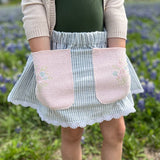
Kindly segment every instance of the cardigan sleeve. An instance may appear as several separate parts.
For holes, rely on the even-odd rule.
[[[113,37],[117,37],[127,39],[128,20],[126,14],[124,6],[124,0],[108,0],[106,4],[105,5],[104,15],[105,25],[107,32],[107,37],[109,38]]]
[[[46,14],[45,9],[43,5],[42,0],[22,0],[21,3],[21,8],[23,15],[22,19],[23,23],[23,28],[24,28],[27,40],[31,39],[31,38],[43,36],[48,36],[49,38],[49,30],[47,22]]]

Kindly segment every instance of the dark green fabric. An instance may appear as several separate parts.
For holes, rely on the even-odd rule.
[[[55,0],[56,10],[56,24],[54,29],[58,31],[71,32],[82,32],[99,31],[103,31],[104,26],[103,19],[103,0]]]

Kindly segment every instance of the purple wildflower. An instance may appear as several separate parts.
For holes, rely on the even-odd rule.
[[[4,75],[0,74],[0,82],[3,82],[4,80],[3,76]]]
[[[145,61],[147,60],[147,55],[145,54],[142,55],[142,60]]]
[[[160,102],[160,91],[157,91],[156,94],[156,100]]]
[[[2,93],[6,93],[7,89],[5,85],[3,83],[0,87],[0,89]]]
[[[138,107],[142,110],[146,109],[145,108],[145,102],[143,98],[140,98],[138,102]]]
[[[151,79],[154,79],[155,80],[157,76],[157,71],[156,70],[152,70],[150,74]]]
[[[147,85],[147,93],[152,96],[154,95],[155,87],[154,83],[153,82],[149,82]]]
[[[20,133],[21,129],[22,131],[21,126],[20,128],[19,126],[15,128],[15,132],[18,133]]]

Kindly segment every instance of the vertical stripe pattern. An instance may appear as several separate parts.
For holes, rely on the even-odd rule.
[[[44,106],[36,99],[35,92],[35,86],[36,84],[34,71],[33,62],[31,54],[29,56],[27,62],[21,75],[12,89],[8,96],[7,101],[17,105],[20,104],[25,107],[31,107],[37,110],[38,113],[42,120],[48,123],[56,126],[71,127],[71,128],[84,127],[87,125],[91,125],[95,123],[99,123],[105,120],[110,120],[113,118],[120,118],[121,116],[125,116],[136,111],[134,107],[134,103],[132,95],[133,93],[135,94],[143,92],[143,88],[133,67],[128,57],[127,56],[127,60],[131,77],[131,89],[128,95],[124,98],[114,103],[108,104],[101,104],[96,97],[95,90],[95,85],[93,69],[92,56],[92,48],[94,47],[103,48],[107,46],[107,31],[83,32],[62,32],[53,30],[53,49],[64,49],[71,48],[71,56],[72,66],[74,85],[74,103],[69,109],[61,110],[52,110]]]

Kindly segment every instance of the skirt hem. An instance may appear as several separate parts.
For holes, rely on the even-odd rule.
[[[58,127],[59,126],[66,127],[64,128],[69,127],[73,129],[80,127],[83,128],[87,126],[88,125],[93,125],[95,123],[100,123],[104,121],[104,120],[109,121],[114,118],[114,119],[118,119],[122,116],[127,116],[131,113],[133,113],[137,111],[133,108],[134,109],[131,109],[127,111],[125,111],[121,113],[109,115],[103,115],[103,117],[101,117],[94,119],[90,119],[90,121],[82,122],[79,121],[78,123],[78,121],[73,124],[73,122],[69,123],[69,122],[64,123],[66,122],[61,122],[61,123],[57,121],[54,120],[44,119],[43,115],[40,115],[40,112],[39,114],[41,118],[41,120],[46,122],[46,123],[54,125]]]
[[[90,119],[90,121],[86,121],[82,122],[83,121],[66,122],[60,122],[53,120],[48,119],[48,118],[43,116],[39,111],[36,104],[31,103],[23,101],[17,100],[12,100],[9,98],[8,97],[8,102],[11,102],[16,105],[21,105],[25,107],[30,107],[37,110],[37,112],[39,115],[42,121],[44,121],[49,124],[51,124],[58,127],[59,126],[65,127],[69,127],[74,129],[79,127],[83,128],[87,126],[87,125],[91,125],[95,123],[100,123],[105,120],[108,121],[109,121],[114,118],[117,119],[118,119],[122,116],[127,116],[131,113],[137,112],[136,111],[136,110],[132,105],[132,108],[128,106],[129,107],[128,109],[123,111],[119,113],[113,113],[110,115],[106,114],[101,117],[96,118],[94,119]]]
[[[132,95],[133,94],[137,94],[145,92],[144,91],[143,87],[142,89],[139,89],[131,90]]]

